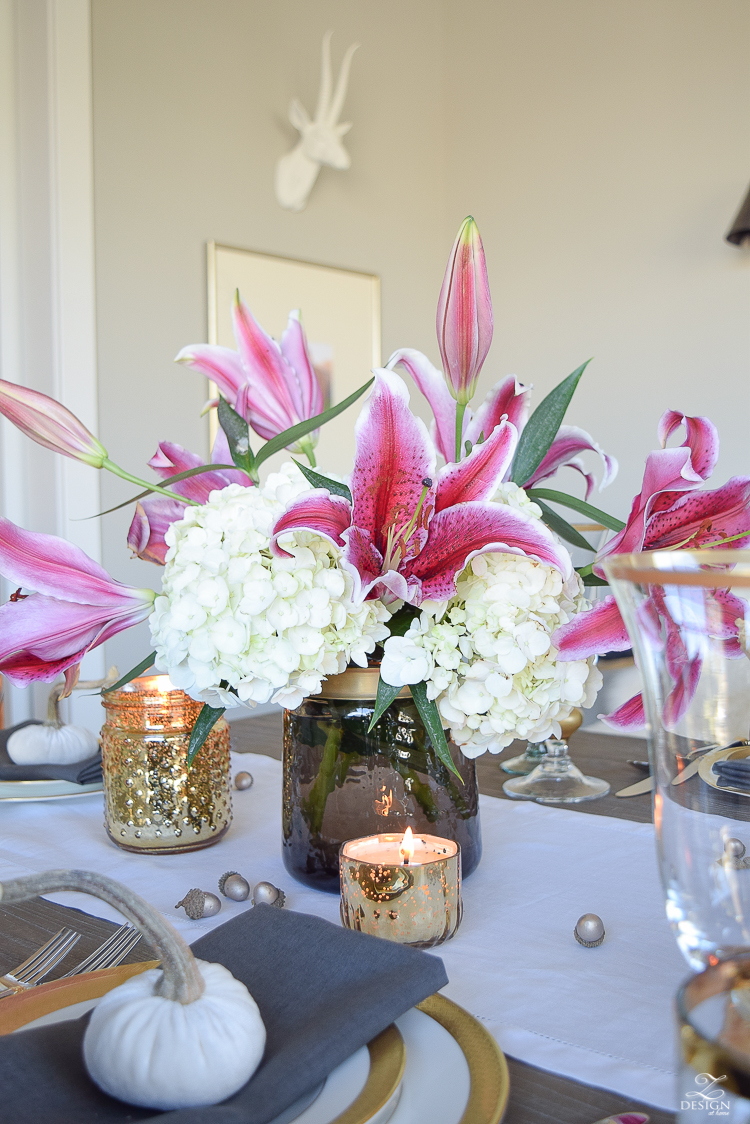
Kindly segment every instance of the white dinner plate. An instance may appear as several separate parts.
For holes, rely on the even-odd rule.
[[[469,1063],[456,1039],[437,1019],[414,1007],[395,1022],[406,1044],[406,1063],[401,1083],[387,1102],[367,1119],[368,1124],[413,1124],[418,1121],[433,1124],[460,1124],[469,1102],[471,1082]],[[354,1103],[366,1085],[370,1070],[370,1055],[364,1046],[333,1071],[321,1085],[277,1117],[273,1124],[331,1124]],[[95,1006],[99,999],[90,999],[49,1012],[20,1028],[17,1033],[36,1027],[80,1017]],[[466,1013],[447,1003],[466,1020]]]
[[[0,781],[0,800],[10,802],[24,802],[29,801],[70,799],[104,791],[102,781],[87,785],[81,785],[63,780],[27,780],[25,781]]]

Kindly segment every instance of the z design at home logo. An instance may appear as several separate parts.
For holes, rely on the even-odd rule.
[[[702,1111],[708,1116],[729,1116],[730,1102],[725,1091],[720,1087],[726,1076],[716,1077],[708,1073],[700,1073],[695,1076],[694,1080],[696,1088],[686,1093],[686,1099],[682,1100],[680,1106],[681,1111],[691,1110]]]

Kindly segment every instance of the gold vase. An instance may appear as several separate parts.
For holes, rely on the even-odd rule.
[[[230,779],[229,727],[223,718],[217,722],[188,770],[187,757],[190,734],[202,705],[172,686],[167,675],[149,675],[134,680],[119,691],[103,694],[107,719],[102,731],[102,761],[104,781],[106,831],[114,843],[130,852],[182,853],[215,844],[227,831],[232,819]]]

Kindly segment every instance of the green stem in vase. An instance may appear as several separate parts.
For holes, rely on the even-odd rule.
[[[439,810],[436,805],[429,785],[419,780],[418,774],[395,756],[394,765],[398,773],[403,777],[407,793],[414,798],[430,823],[436,822],[439,816]]]
[[[420,720],[415,730],[415,739],[417,746],[417,752],[412,754],[412,762],[419,771],[428,775],[441,787],[445,789],[459,816],[463,819],[470,817],[471,811],[464,796],[458,788],[451,774],[438,757],[431,743],[427,744],[429,739],[426,731]]]
[[[340,724],[331,724],[328,730],[318,773],[306,799],[302,804],[302,809],[311,834],[316,835],[320,834],[327,801],[336,784],[336,769],[343,731]],[[320,728],[325,728],[325,723],[319,723]]]

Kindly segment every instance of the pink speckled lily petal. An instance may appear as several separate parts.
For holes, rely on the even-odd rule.
[[[448,463],[439,471],[435,507],[436,512],[463,502],[490,499],[502,480],[513,459],[518,440],[517,428],[505,420],[494,429],[483,443],[475,446],[470,454],[458,463]]]
[[[600,456],[604,469],[603,475],[599,487],[600,491],[615,478],[618,468],[616,459],[606,454],[587,432],[577,427],[562,425],[543,460],[533,475],[523,486],[527,488],[533,487],[543,480],[553,476],[561,467],[570,466],[583,474],[587,481],[586,498],[588,499],[594,483],[594,477],[586,473],[576,454],[586,451],[594,451]]]
[[[171,500],[161,496],[147,498],[136,504],[136,509],[128,532],[127,541],[128,546],[137,557],[160,565],[164,565],[168,548],[164,537],[170,525],[184,516],[186,505],[177,500]]]
[[[234,407],[239,388],[246,382],[247,376],[238,353],[231,349],[217,345],[195,344],[182,348],[175,358],[176,362],[200,372],[215,382],[222,396]]]
[[[23,530],[4,518],[0,518],[0,573],[12,583],[65,601],[86,603],[90,605],[109,606],[141,598],[141,591],[114,581],[106,571],[79,548],[59,537]]]
[[[427,542],[420,554],[400,569],[409,584],[413,603],[419,604],[424,599],[444,600],[454,594],[456,577],[473,557],[491,551],[524,554],[555,567],[567,577],[571,569],[570,555],[555,540],[544,524],[506,506],[491,503],[467,502],[443,510],[435,514],[430,524]]]
[[[414,349],[402,349],[392,353],[386,368],[392,371],[400,363],[414,380],[418,388],[430,405],[434,416],[434,438],[438,451],[448,463],[455,460],[456,401],[451,394],[442,373],[430,363],[426,356]],[[463,430],[467,435],[471,415],[468,409],[464,416]]]
[[[279,537],[293,530],[307,530],[323,536],[336,546],[343,549],[345,543],[343,532],[351,526],[351,507],[346,499],[332,494],[324,489],[316,489],[293,501],[279,518],[272,531],[271,540],[271,550],[278,556],[289,555],[278,542]]]
[[[324,408],[323,394],[309,356],[306,337],[300,318],[299,310],[290,312],[287,327],[281,338],[281,352],[296,374],[299,391],[299,413],[301,419],[311,418],[322,412]]]
[[[643,729],[646,724],[645,712],[642,695],[637,694],[609,715],[598,715],[599,719],[614,729]]]
[[[396,537],[410,522],[419,508],[419,514],[409,540],[403,545],[401,557],[405,560],[417,554],[427,540],[427,527],[433,510],[436,485],[435,453],[423,422],[409,411],[409,395],[403,380],[391,371],[382,369],[375,372],[376,380],[371,397],[362,410],[355,427],[356,447],[354,466],[349,483],[353,498],[353,525],[367,531],[380,554],[386,556],[388,530]]]
[[[643,550],[668,548],[679,543],[695,549],[721,545],[722,540],[744,533],[750,536],[750,477],[734,477],[718,489],[677,496],[668,510],[656,512],[648,521],[645,528]],[[747,545],[745,537],[733,540],[731,547],[738,548]]]
[[[552,642],[558,650],[558,658],[562,661],[574,661],[610,651],[623,651],[631,648],[631,642],[614,596],[610,595],[597,603],[590,609],[575,616],[572,620],[558,628],[553,635]]]
[[[532,387],[523,385],[514,375],[510,375],[494,385],[473,417],[464,428],[464,439],[476,444],[483,434],[485,439],[501,421],[505,416],[514,425],[520,434],[526,423],[529,413]]]
[[[685,427],[686,437],[682,447],[690,449],[692,469],[705,481],[712,473],[718,459],[719,451],[719,437],[716,428],[708,418],[699,416],[691,417],[669,409],[662,416],[658,425],[658,439],[664,448],[670,435],[681,426]]]

